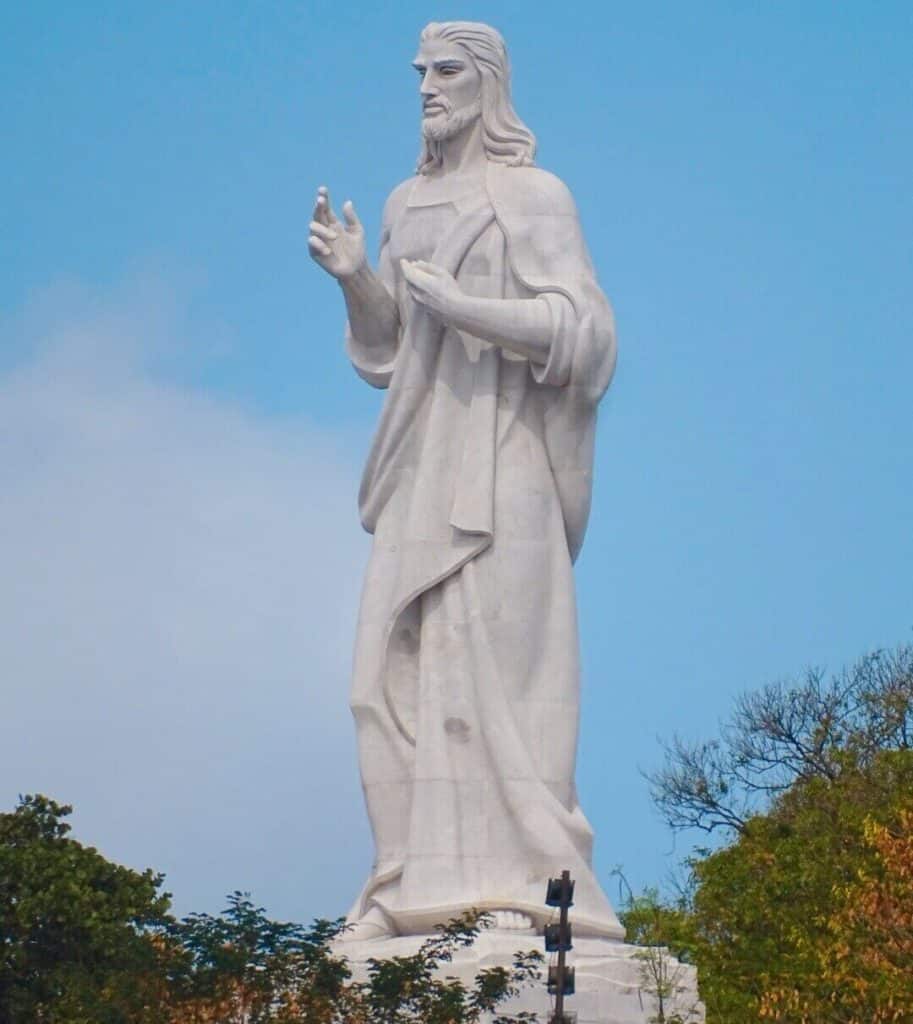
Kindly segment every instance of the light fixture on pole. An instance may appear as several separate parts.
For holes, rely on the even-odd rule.
[[[555,1010],[549,1024],[576,1024],[576,1013],[564,1013],[564,999],[566,995],[573,995],[575,991],[575,969],[566,965],[566,953],[572,949],[571,927],[568,920],[569,907],[573,904],[574,881],[570,877],[569,871],[565,870],[558,879],[549,878],[545,904],[560,909],[559,923],[548,925],[545,930],[545,944],[547,952],[557,952],[558,956],[557,964],[549,967],[547,985],[548,993],[555,996]]]

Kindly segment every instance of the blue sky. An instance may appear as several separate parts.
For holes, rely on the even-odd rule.
[[[418,149],[418,102],[412,58],[422,24],[451,16],[487,20],[503,30],[512,55],[516,107],[539,138],[539,161],[573,189],[598,273],[619,317],[620,368],[601,413],[593,519],[578,571],[585,681],[578,786],[597,835],[597,868],[614,898],[610,869],[620,863],[635,887],[662,880],[688,848],[657,820],[638,770],[658,764],[660,735],[710,736],[738,693],[818,664],[834,670],[869,649],[908,640],[913,623],[913,451],[910,406],[913,330],[913,8],[900,2],[569,4],[466,4],[193,3],[8,4],[1,15],[0,103],[6,158],[0,164],[0,538],[1,800],[38,789],[76,805],[76,833],[121,861],[165,870],[179,909],[218,909],[226,891],[247,888],[276,915],[301,919],[344,912],[371,858],[345,701],[360,572],[368,549],[354,510],[357,478],[382,398],[355,377],[342,352],[339,290],[306,256],[306,227],[316,185],[326,183],[338,201],[353,198],[373,246],[386,193],[411,172]]]

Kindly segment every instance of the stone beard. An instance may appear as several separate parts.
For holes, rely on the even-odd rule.
[[[425,139],[431,142],[442,142],[457,135],[474,122],[481,114],[481,102],[478,101],[459,110],[455,111],[445,108],[443,121],[433,118],[424,118],[422,124],[422,132]]]
[[[552,913],[543,904],[547,879],[568,868],[576,880],[574,934],[621,939],[624,932],[591,869],[593,833],[578,803],[574,780],[579,712],[579,663],[573,563],[580,548],[589,512],[597,404],[610,383],[616,361],[611,309],[596,282],[571,194],[556,177],[531,165],[534,141],[509,104],[507,55],[495,30],[469,22],[427,27],[416,64],[422,80],[424,152],[419,174],[396,187],[385,205],[378,272],[376,326],[353,280],[340,277],[349,307],[348,354],[361,378],[388,391],[359,492],[361,520],[374,539],[359,615],[351,703],[356,723],[362,780],[377,852],[372,872],[349,916],[356,937],[422,934],[468,908],[491,910],[524,926],[541,927]],[[423,267],[453,296],[436,309],[418,286]],[[334,273],[334,220],[327,219],[315,257]]]

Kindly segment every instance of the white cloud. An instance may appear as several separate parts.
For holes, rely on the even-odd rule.
[[[0,685],[0,796],[7,811],[18,793],[40,791],[75,805],[75,835],[118,860],[165,871],[179,911],[218,908],[230,889],[248,889],[276,915],[300,919],[344,912],[369,864],[370,853],[347,705],[348,674],[359,583],[366,550],[355,518],[356,458],[303,422],[267,418],[168,381],[155,367],[174,357],[181,310],[160,287],[138,286],[106,302],[69,290],[50,292],[0,334],[4,349],[29,355],[0,376]]]

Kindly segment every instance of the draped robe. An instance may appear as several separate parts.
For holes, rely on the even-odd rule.
[[[349,916],[355,921],[377,904],[401,934],[422,933],[466,908],[520,910],[540,925],[551,913],[543,905],[546,879],[568,867],[576,881],[574,921],[577,933],[622,938],[624,932],[591,870],[592,831],[578,803],[574,781],[579,707],[579,661],[572,563],[580,548],[589,511],[596,407],[614,371],[615,349],[612,313],[594,277],[571,196],[561,181],[544,171],[489,163],[484,188],[429,204],[413,194],[415,178],[396,188],[385,206],[379,275],[397,302],[401,326],[395,353],[347,331],[347,351],[361,377],[388,391],[359,494],[362,523],[375,536],[364,586],[357,633],[352,694],[363,785],[377,852],[371,875]],[[464,332],[445,327],[409,298],[398,263],[402,257],[428,259],[453,273],[464,292],[481,297],[544,299],[551,321],[547,362],[542,365]]]

